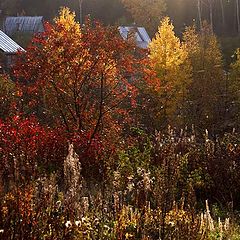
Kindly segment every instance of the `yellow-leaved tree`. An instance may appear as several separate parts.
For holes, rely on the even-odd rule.
[[[187,106],[188,113],[187,114],[187,124],[193,124],[200,129],[204,129],[206,128],[212,132],[214,132],[224,125],[227,110],[225,92],[226,81],[225,74],[223,70],[223,64],[221,51],[216,37],[212,32],[210,26],[204,23],[202,30],[198,33],[194,27],[188,27],[184,33],[183,38],[190,61],[191,60],[193,81],[189,89],[189,96]]]
[[[179,38],[175,35],[174,31],[174,27],[169,18],[167,17],[162,20],[157,33],[155,37],[152,41],[149,46],[150,50],[150,58],[158,77],[159,82],[158,95],[159,100],[159,104],[158,108],[161,109],[161,117],[164,125],[169,124],[173,125],[177,125],[182,122],[184,114],[184,106],[185,100],[188,94],[188,87],[191,82],[191,69],[188,58],[188,54],[186,50],[185,45],[180,42]]]

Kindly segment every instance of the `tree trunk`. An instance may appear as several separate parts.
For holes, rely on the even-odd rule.
[[[222,21],[223,32],[225,32],[225,25],[226,27],[225,18],[225,14],[224,9],[223,0],[220,0],[221,11]]]
[[[198,17],[199,19],[200,30],[202,30],[202,19],[201,4],[201,0],[197,0]]]
[[[240,21],[239,6],[239,0],[236,0],[236,7],[237,21],[237,31],[239,35],[240,33]]]
[[[211,30],[213,33],[213,0],[209,0],[209,12],[210,22]]]
[[[83,17],[82,14],[83,16],[82,11],[82,4],[83,0],[79,0],[79,15],[80,25],[84,24],[83,23]]]

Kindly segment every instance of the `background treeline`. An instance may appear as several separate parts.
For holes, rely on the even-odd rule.
[[[68,1],[64,0],[44,0],[40,2],[32,0],[1,0],[0,5],[0,9],[2,9],[2,15],[43,15],[48,20],[55,17],[60,6],[67,6],[76,11],[79,20],[79,5],[82,1],[82,8],[83,16],[90,14],[93,18],[97,18],[106,24],[122,23],[131,24],[139,21],[135,17],[137,11],[141,12],[141,8],[137,7],[140,5],[145,6],[145,14],[157,19],[160,17],[161,13],[169,16],[173,19],[177,32],[180,33],[187,25],[191,25],[195,21],[199,27],[200,23],[200,19],[206,20],[212,24],[215,32],[220,35],[237,35],[240,31],[240,27],[239,5],[238,0],[198,0],[194,1],[190,0],[159,0],[155,1],[149,0],[135,0],[131,1],[125,0],[90,0],[86,1],[72,0]],[[153,16],[150,12],[156,12],[156,6],[157,6],[159,14]],[[129,1],[130,3],[130,8],[136,8],[132,11],[129,11]],[[156,31],[159,22],[154,27]]]
[[[43,15],[46,21],[51,21],[55,17],[60,6],[67,6],[76,12],[77,20],[84,19],[87,15],[94,19],[99,19],[104,25],[131,25],[136,24],[145,27],[152,38],[155,34],[158,26],[162,17],[166,15],[170,17],[174,24],[176,34],[182,38],[182,33],[187,26],[195,25],[199,30],[205,20],[208,22],[215,34],[219,37],[226,67],[228,68],[232,60],[231,57],[234,53],[235,49],[240,46],[239,34],[240,28],[239,5],[238,0],[198,0],[194,1],[190,0],[159,0],[155,1],[151,0],[74,0],[67,1],[65,0],[46,0],[39,2],[28,0],[0,0],[0,7],[1,11],[0,20],[2,25],[5,17],[9,15]],[[29,37],[19,36],[12,36],[14,39],[25,47]],[[82,10],[80,15],[80,4]]]

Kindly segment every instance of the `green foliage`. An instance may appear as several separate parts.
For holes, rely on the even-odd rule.
[[[16,103],[16,101],[20,92],[17,92],[17,89],[15,85],[10,78],[6,75],[1,75],[0,73],[0,116],[2,119],[10,115],[11,114],[11,110],[13,110]]]
[[[128,149],[124,150],[119,153],[119,160],[118,164],[119,164],[118,168],[123,169],[125,169],[131,173],[135,172],[139,168],[149,168],[150,166],[151,151],[153,147],[148,135],[142,130],[141,129],[133,128],[132,130],[132,134],[134,134],[135,141],[137,141],[137,145],[130,146]]]
[[[240,117],[239,113],[240,105],[239,82],[240,76],[240,51],[238,48],[233,56],[235,57],[235,61],[231,64],[231,68],[228,80],[229,84],[229,92],[231,103],[231,112],[235,123],[236,123],[238,127],[240,122]]]

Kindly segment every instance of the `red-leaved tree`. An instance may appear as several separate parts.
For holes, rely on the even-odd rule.
[[[129,121],[129,106],[134,107],[137,89],[134,85],[136,78],[136,71],[140,66],[134,52],[136,50],[132,44],[123,40],[120,35],[117,29],[113,27],[103,27],[100,23],[87,20],[85,26],[81,26],[74,19],[74,14],[64,7],[53,25],[46,24],[46,32],[35,37],[31,46],[28,48],[26,53],[21,53],[15,68],[14,73],[18,81],[21,82],[24,89],[27,111],[33,111],[50,125],[60,126],[70,133],[85,133],[90,143],[97,136],[115,138],[121,130],[123,125]]]

